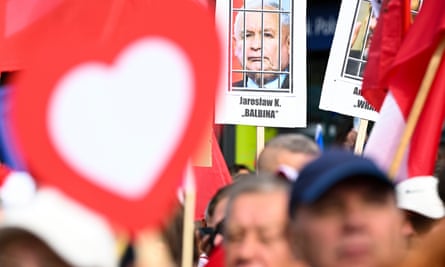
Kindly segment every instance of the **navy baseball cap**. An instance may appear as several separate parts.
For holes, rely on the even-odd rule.
[[[304,167],[301,171],[297,179],[292,185],[290,198],[289,211],[292,218],[295,214],[296,207],[300,204],[310,204],[317,200],[325,193],[334,186],[344,180],[353,177],[363,177],[363,179],[372,179],[378,182],[385,184],[394,189],[394,184],[383,171],[379,169],[373,161],[362,156],[356,155],[349,151],[337,149],[324,151],[321,156]]]

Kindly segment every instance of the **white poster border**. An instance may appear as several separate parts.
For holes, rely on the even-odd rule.
[[[333,111],[339,113],[368,120],[375,121],[378,116],[378,112],[365,100],[361,94],[361,87],[362,83],[361,79],[348,77],[345,73],[347,59],[351,50],[351,40],[354,33],[354,29],[357,23],[360,5],[366,3],[370,5],[369,0],[343,0],[340,9],[339,15],[328,62],[323,85],[319,108],[323,110]]]
[[[234,124],[258,126],[296,128],[297,127],[306,127],[307,123],[307,101],[306,46],[306,0],[298,2],[298,8],[294,5],[294,1],[290,0],[291,20],[291,31],[293,34],[290,41],[292,50],[290,63],[290,87],[288,92],[263,92],[254,89],[250,90],[234,91],[232,85],[231,76],[232,43],[231,45],[231,7],[233,0],[216,0],[216,23],[220,32],[224,53],[223,58],[225,59],[224,66],[225,74],[222,79],[219,94],[215,115],[215,122],[218,124]]]

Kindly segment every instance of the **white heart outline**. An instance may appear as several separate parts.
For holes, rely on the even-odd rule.
[[[87,62],[76,66],[59,80],[50,98],[47,116],[49,136],[54,145],[55,149],[66,162],[83,177],[101,187],[124,197],[131,199],[142,197],[153,185],[179,145],[191,114],[194,91],[193,69],[189,58],[182,48],[168,39],[159,37],[151,37],[137,40],[124,48],[111,66],[96,62]],[[113,132],[121,141],[126,131],[141,126],[141,121],[147,118],[147,123],[143,124],[136,136],[132,135],[125,143],[109,143],[114,138],[101,132],[92,139],[91,132],[81,131],[97,127],[94,116],[106,116],[105,112],[113,111],[109,106],[127,98],[131,99],[123,104],[127,108],[114,113],[115,117],[101,120],[106,127],[115,126],[115,120],[126,123],[125,127],[116,128]],[[148,113],[149,118],[138,117],[139,120],[128,120],[127,109],[139,109],[138,113]],[[99,98],[106,103],[102,110],[98,110],[95,104]],[[111,82],[94,78],[112,76],[115,80]],[[117,91],[109,98],[110,90],[108,86]],[[115,87],[129,84],[128,88],[120,89]],[[117,145],[115,151],[109,151],[111,145]],[[117,160],[129,155],[124,162]],[[93,83],[98,87],[86,88]],[[146,91],[149,88],[155,88],[153,92]],[[145,136],[147,143],[141,143]],[[79,111],[79,102],[83,107]],[[97,150],[98,146],[105,149]],[[146,100],[151,104],[146,106]],[[121,76],[115,74],[120,72]],[[167,106],[165,100],[169,101]]]

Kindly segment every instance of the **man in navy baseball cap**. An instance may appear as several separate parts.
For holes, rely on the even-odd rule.
[[[293,242],[295,243],[295,253],[302,256],[311,267],[344,267],[355,266],[377,267],[390,266],[403,258],[407,249],[407,237],[412,231],[403,214],[397,207],[394,186],[391,180],[370,160],[343,150],[331,150],[325,152],[317,159],[310,163],[301,171],[299,176],[292,186],[290,197],[289,206]]]

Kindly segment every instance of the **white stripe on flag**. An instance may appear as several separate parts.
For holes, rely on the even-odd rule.
[[[400,110],[392,94],[389,92],[384,101],[378,118],[368,139],[364,152],[364,156],[368,157],[375,161],[378,166],[387,172],[392,163],[400,142],[406,123]],[[409,152],[409,146],[403,160],[396,178],[397,181],[407,179],[408,175],[407,166],[407,156]]]

